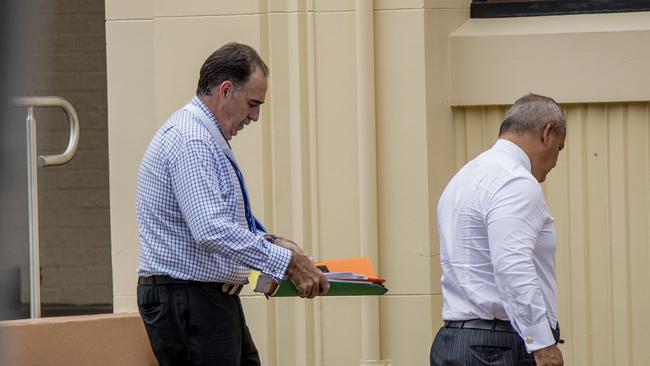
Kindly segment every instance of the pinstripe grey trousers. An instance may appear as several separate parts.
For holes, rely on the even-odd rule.
[[[482,366],[486,365],[495,366],[535,366],[534,354],[528,354],[523,341],[519,335],[515,333],[464,328],[447,328],[443,326],[438,332],[433,342],[430,354],[430,366]]]

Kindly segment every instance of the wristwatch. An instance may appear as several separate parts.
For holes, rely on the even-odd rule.
[[[278,237],[272,234],[265,234],[263,237],[265,240],[270,242],[274,244]]]

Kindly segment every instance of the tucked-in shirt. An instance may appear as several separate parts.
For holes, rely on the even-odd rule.
[[[232,163],[196,114],[187,109],[180,109],[158,130],[147,149],[141,164],[137,182],[136,209],[141,246],[139,267],[137,271],[138,276],[167,275],[178,279],[236,284],[244,284],[251,269],[259,270],[278,280],[282,278],[291,257],[291,251],[264,241],[263,232],[256,229],[250,230],[246,216],[242,189]],[[210,121],[218,125],[214,116],[199,98],[195,97],[189,102],[202,110]]]
[[[551,330],[557,323],[555,262],[556,240],[554,221],[549,212],[540,185],[531,173],[531,163],[524,151],[515,144],[500,138],[493,147],[465,165],[452,179],[442,194],[437,211],[442,272],[443,320],[495,319],[510,320],[523,339],[529,352],[546,347],[555,343]]]

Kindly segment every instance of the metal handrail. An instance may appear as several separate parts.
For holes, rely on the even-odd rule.
[[[38,210],[37,164],[43,167],[61,165],[70,161],[77,150],[79,138],[79,122],[77,114],[73,106],[66,100],[60,97],[52,96],[40,96],[36,97],[23,97],[14,99],[14,105],[27,107],[27,172],[29,221],[30,283],[30,318],[41,318],[40,257]],[[57,155],[37,156],[36,135],[36,122],[33,112],[34,107],[57,107],[63,109],[67,116],[69,124],[70,136],[66,150],[62,153]]]
[[[48,166],[62,165],[71,160],[77,149],[79,138],[79,120],[75,109],[68,101],[60,97],[52,96],[38,96],[34,97],[21,97],[14,100],[14,105],[28,107],[28,119],[30,114],[33,118],[33,107],[58,107],[64,110],[67,116],[69,124],[70,134],[68,145],[64,152],[58,155],[38,156],[39,165],[43,167]]]

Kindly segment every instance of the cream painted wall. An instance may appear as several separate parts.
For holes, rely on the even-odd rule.
[[[360,133],[357,114],[357,70],[365,65],[357,65],[355,2],[349,1],[278,2],[217,2],[197,1],[180,4],[171,1],[141,2],[135,7],[124,1],[106,1],[111,163],[111,195],[113,242],[115,311],[135,311],[135,269],[137,265],[138,244],[134,213],[135,180],[139,161],[155,129],[193,94],[200,65],[207,55],[224,43],[234,40],[247,43],[258,49],[271,68],[269,93],[260,120],[234,141],[234,149],[243,168],[255,211],[274,232],[294,238],[318,258],[340,258],[362,255],[361,210],[359,164],[368,164],[360,158]],[[452,144],[437,144],[430,139],[450,131],[452,118],[446,99],[448,81],[447,36],[468,17],[468,1],[375,1],[374,18],[375,104],[376,157],[377,207],[378,258],[374,266],[388,280],[389,294],[369,305],[356,298],[327,298],[310,301],[295,299],[275,299],[269,302],[248,292],[244,298],[248,319],[264,360],[268,365],[342,365],[359,364],[369,338],[380,347],[374,358],[384,360],[384,364],[426,364],[432,337],[440,322],[439,276],[435,224],[430,208],[455,166],[440,157],[452,153]],[[379,334],[368,337],[362,316],[369,306],[376,308]]]
[[[509,63],[505,72],[498,56],[513,51],[522,59],[535,41],[551,45],[573,35],[589,43],[585,48],[608,55],[596,46],[601,38],[590,30],[580,29],[547,17],[553,34],[543,31],[545,19],[530,19],[545,36],[493,32],[469,19],[469,0],[420,1],[374,0],[374,131],[364,130],[357,108],[366,102],[357,81],[363,58],[356,40],[360,33],[355,1],[327,1],[145,1],[107,0],[107,51],[111,201],[115,311],[134,311],[138,243],[134,212],[135,179],[140,158],[156,128],[193,95],[199,67],[207,55],[227,41],[247,42],[258,50],[271,68],[270,87],[260,120],[234,141],[235,152],[246,176],[254,210],[272,231],[295,239],[319,259],[357,256],[368,249],[361,243],[376,230],[378,257],[374,264],[391,291],[374,303],[355,298],[291,299],[265,300],[246,291],[243,300],[250,326],[266,365],[358,365],[374,341],[380,343],[376,358],[395,365],[427,365],[431,341],[440,324],[440,277],[435,212],[439,194],[458,167],[493,143],[504,108],[485,104],[507,104],[523,93],[518,80],[509,80],[506,71],[525,77],[526,88],[560,96],[560,102],[589,102],[613,99],[611,89],[590,90],[581,101],[580,93],[562,94],[588,74],[564,75],[550,83],[548,73],[525,73],[520,63]],[[560,229],[559,274],[561,282],[560,313],[567,344],[563,347],[570,365],[640,365],[647,356],[641,344],[648,321],[647,269],[648,167],[647,107],[645,103],[568,105],[570,131],[567,152],[545,189]],[[642,42],[645,32],[614,31],[623,27],[619,15],[600,17],[611,22],[606,39],[621,35],[618,47],[630,51],[627,73],[643,75],[647,53],[621,44]],[[368,219],[364,196],[368,177],[359,175],[369,164],[376,164],[376,220]],[[368,332],[366,309],[376,309],[379,326],[374,335]],[[366,161],[367,134],[375,132],[375,155]],[[517,27],[514,20],[490,20],[498,29]],[[615,70],[612,82],[628,83],[635,78]],[[570,46],[561,52],[567,67],[574,67]],[[592,158],[590,148],[607,146],[602,159]],[[629,87],[640,92],[625,97],[646,101],[641,87]],[[479,40],[489,41],[493,48],[487,50]],[[475,73],[475,67],[497,75]]]
[[[375,230],[378,238],[376,269],[388,279],[389,295],[365,302],[358,298],[326,298],[308,302],[297,299],[275,299],[269,302],[248,292],[243,299],[251,327],[266,365],[358,365],[363,357],[384,360],[383,364],[412,365],[427,363],[430,345],[440,317],[436,226],[430,210],[454,165],[447,163],[444,168],[449,171],[438,178],[440,155],[452,153],[451,144],[436,144],[430,139],[450,129],[452,117],[446,101],[438,97],[446,94],[448,81],[447,36],[467,18],[469,1],[376,1],[374,14],[375,110],[376,155],[368,161],[359,156],[365,136],[359,136],[357,108],[360,102],[357,89],[358,52],[355,5],[354,1],[238,2],[150,2],[131,7],[130,2],[106,1],[111,163],[111,192],[115,311],[135,311],[135,270],[139,253],[134,211],[135,178],[139,161],[155,129],[193,94],[198,70],[206,55],[230,40],[248,43],[258,49],[271,68],[269,94],[260,121],[235,140],[234,149],[243,168],[255,211],[273,231],[296,239],[317,258],[341,258],[362,255],[361,238]],[[377,187],[375,226],[363,224],[361,207],[360,165],[376,163]],[[369,337],[362,315],[375,308],[379,333]],[[446,109],[446,122],[431,116]],[[379,349],[366,348],[375,341]]]

